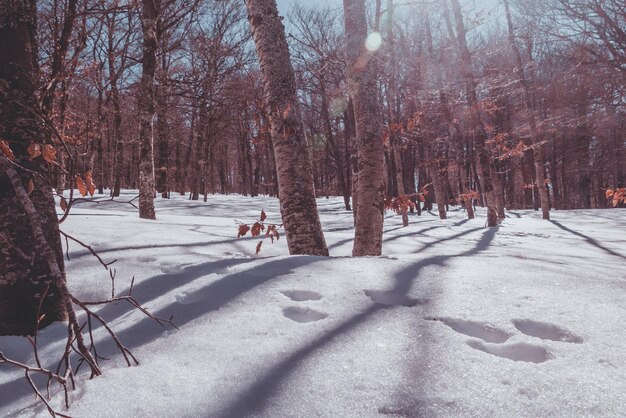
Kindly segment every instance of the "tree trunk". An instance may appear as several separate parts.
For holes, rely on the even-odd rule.
[[[545,182],[544,164],[543,159],[542,145],[537,126],[534,107],[531,98],[533,97],[530,85],[526,77],[520,51],[515,41],[514,30],[508,0],[504,0],[504,3],[508,28],[508,39],[515,56],[517,74],[523,89],[524,99],[528,114],[531,138],[533,146],[533,155],[535,172],[536,186],[539,191],[543,219],[549,220],[550,216],[549,212],[550,208],[547,186]]]
[[[143,48],[142,71],[139,108],[140,114],[140,149],[139,172],[139,217],[146,219],[156,219],[154,204],[155,188],[154,156],[153,149],[153,119],[155,111],[155,82],[157,41],[156,28],[160,4],[160,0],[143,0],[142,22],[143,26]]]
[[[358,150],[357,208],[353,256],[380,255],[382,251],[384,189],[383,144],[381,138],[381,133],[375,63],[371,58],[373,53],[365,49],[367,34],[367,25],[364,0],[344,0],[345,38],[345,48],[347,64],[346,73],[350,94],[353,100]]]
[[[40,157],[30,160],[26,148],[33,143],[51,143],[38,119],[28,109],[36,109],[35,84],[37,77],[34,65],[36,61],[35,10],[32,2],[0,0],[0,92],[0,138],[7,141],[15,157],[15,165],[10,163],[6,155],[0,152],[0,245],[0,335],[32,335],[36,330],[56,321],[66,319],[65,284],[54,279],[64,278],[64,265],[60,238],[51,187],[45,180],[49,179],[48,164]],[[31,180],[34,188],[29,195],[26,191]],[[41,174],[33,175],[21,167]]]
[[[477,171],[482,184],[482,188],[486,199],[487,213],[487,222],[488,226],[493,227],[498,224],[497,205],[497,200],[495,195],[491,159],[486,144],[487,134],[482,120],[479,111],[476,89],[476,82],[472,70],[471,55],[466,40],[466,31],[460,5],[458,0],[451,0],[452,7],[455,18],[457,33],[457,38],[461,59],[463,75],[465,79],[466,92],[470,115],[475,131],[474,139],[477,156]]]
[[[157,115],[157,128],[158,150],[158,161],[156,167],[158,173],[156,190],[161,193],[162,198],[169,198],[169,146],[167,112],[167,91],[163,82],[156,91]]]
[[[316,205],[313,175],[310,153],[304,132],[295,84],[295,78],[285,35],[285,30],[278,12],[275,0],[246,0],[248,18],[260,63],[270,122],[275,159],[282,217],[285,229],[290,254],[329,255],[324,237]]]

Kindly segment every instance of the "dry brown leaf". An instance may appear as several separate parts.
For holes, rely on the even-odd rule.
[[[291,104],[288,104],[286,108],[283,110],[282,115],[282,119],[284,120],[288,118],[291,112]]]
[[[4,155],[12,161],[15,161],[15,157],[7,141],[3,140],[0,140],[0,149]]]
[[[83,197],[86,196],[87,192],[86,184],[85,183],[83,179],[79,176],[76,177],[76,182],[77,188],[79,192]]]
[[[29,196],[34,190],[34,186],[35,187],[34,183],[32,179],[29,179],[27,185],[27,191]]]
[[[65,212],[67,212],[68,207],[66,199],[62,196],[60,198],[60,205],[61,209]]]
[[[40,144],[36,143],[32,143],[28,148],[27,151],[29,155],[30,160],[32,160],[40,156],[41,154],[41,148]]]
[[[264,226],[258,222],[255,222],[251,229],[251,233],[253,237],[259,236],[262,230],[264,230]]]
[[[43,147],[42,155],[45,160],[50,163],[54,163],[56,159],[56,150],[53,146],[49,144],[45,144]]]
[[[85,180],[87,188],[87,190],[92,197],[94,196],[96,188],[95,184],[93,181],[92,175],[91,171],[87,171],[85,174]]]
[[[250,229],[250,227],[246,224],[240,224],[238,230],[238,237],[236,238],[240,238],[241,236],[245,236]]]

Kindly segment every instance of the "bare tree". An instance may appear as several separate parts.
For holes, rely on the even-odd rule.
[[[505,8],[508,30],[508,39],[514,54],[517,73],[520,82],[523,89],[524,101],[528,115],[531,137],[533,148],[536,187],[539,192],[543,219],[550,220],[550,203],[548,197],[547,185],[545,183],[544,163],[543,159],[542,144],[537,125],[534,107],[532,101],[534,94],[532,94],[530,84],[526,76],[521,54],[516,42],[509,4],[508,0],[503,0]]]
[[[364,0],[344,0],[345,45],[346,61],[346,75],[350,92],[354,106],[358,155],[358,178],[356,207],[355,237],[353,251],[354,256],[380,255],[382,251],[383,214],[384,196],[383,144],[381,136],[380,112],[376,82],[376,70],[372,52],[366,48],[367,28],[365,5]]]
[[[248,17],[262,72],[267,105],[269,113],[279,189],[281,212],[287,238],[290,254],[303,254],[328,255],[328,249],[326,245],[317,210],[310,153],[302,125],[300,106],[298,102],[294,75],[283,25],[279,16],[275,0],[246,0]]]
[[[157,21],[159,16],[160,0],[143,0],[142,18],[143,36],[143,46],[142,73],[140,91],[140,152],[139,173],[140,177],[139,184],[139,217],[147,219],[156,219],[154,206],[155,184],[153,141],[153,120],[155,112],[155,76],[157,64],[156,60],[157,44]]]
[[[461,59],[462,71],[465,83],[465,92],[471,118],[472,125],[475,130],[474,140],[477,156],[477,167],[482,184],[483,190],[487,202],[487,225],[491,227],[498,225],[497,204],[494,183],[491,157],[486,146],[487,134],[480,114],[477,94],[476,89],[476,82],[472,70],[472,61],[471,54],[467,45],[466,34],[466,30],[460,5],[458,0],[451,0],[452,8],[455,19],[459,54]]]

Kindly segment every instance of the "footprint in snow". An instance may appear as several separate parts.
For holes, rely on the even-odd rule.
[[[314,301],[319,300],[323,297],[319,293],[311,291],[303,290],[287,290],[280,292],[285,296],[294,301],[300,302],[303,301]]]
[[[546,340],[579,344],[583,342],[583,339],[579,336],[566,329],[550,323],[535,321],[528,319],[517,319],[512,321],[514,325],[518,330],[526,335]]]
[[[137,258],[138,261],[142,262],[149,263],[157,261],[157,258],[148,256],[145,256]]]
[[[543,347],[528,343],[523,342],[507,344],[491,344],[476,340],[472,340],[467,342],[469,346],[477,350],[499,357],[509,359],[515,361],[538,363],[544,362],[550,358],[549,352]]]
[[[299,307],[288,307],[283,309],[283,315],[287,318],[296,322],[303,323],[318,321],[326,318],[328,314],[314,310],[314,309]]]
[[[391,306],[398,306],[413,307],[417,305],[426,305],[429,301],[428,299],[420,298],[411,298],[403,294],[399,294],[385,291],[375,290],[364,290],[365,295],[369,297],[373,302],[380,305]]]
[[[457,318],[425,318],[429,320],[439,321],[451,328],[457,332],[471,337],[478,338],[490,343],[504,343],[513,335],[488,323],[468,320]]]

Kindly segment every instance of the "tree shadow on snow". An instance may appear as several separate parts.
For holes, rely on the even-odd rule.
[[[294,352],[279,363],[274,365],[260,378],[246,388],[216,416],[220,418],[227,418],[259,414],[266,408],[267,402],[272,396],[276,394],[281,383],[294,372],[301,362],[305,360],[317,350],[322,348],[333,342],[336,337],[350,331],[369,320],[372,316],[384,309],[389,309],[390,306],[373,303],[370,307],[326,332],[310,344],[305,346]],[[419,277],[422,270],[429,266],[445,266],[448,260],[461,257],[468,257],[486,250],[491,244],[499,227],[487,229],[473,248],[458,254],[428,257],[397,272],[394,276],[394,287],[387,292],[397,296],[407,296],[412,287]],[[476,228],[456,235],[456,237],[474,232],[481,228]],[[431,244],[431,245],[449,240],[443,239]]]
[[[604,251],[609,254],[626,260],[626,256],[616,252],[606,247],[601,244],[596,240],[590,237],[579,232],[573,230],[565,226],[557,221],[550,220],[550,222],[561,229],[579,237],[583,238],[585,240],[590,244]]]
[[[325,259],[325,257],[307,256],[299,256],[288,259],[272,260],[243,271],[227,274],[190,294],[192,302],[179,299],[156,311],[150,311],[156,316],[163,318],[173,317],[173,321],[179,328],[191,321],[218,309],[245,293],[258,286],[293,272],[297,268]],[[141,304],[145,304],[171,291],[203,276],[227,271],[229,267],[258,260],[260,259],[224,259],[188,267],[178,273],[157,275],[138,283],[134,287],[133,294]],[[127,328],[119,329],[113,323],[113,328],[119,338],[128,349],[134,349],[157,339],[170,329],[159,326],[152,318],[144,317]],[[13,380],[0,384],[0,406],[7,405],[27,395],[32,395],[32,391],[21,375]],[[96,313],[110,322],[133,310],[128,303],[120,303],[105,306]],[[99,355],[107,357],[119,355],[117,349],[108,336],[104,335],[96,341]],[[64,327],[58,327],[52,334],[46,336],[51,345],[62,342],[65,338]],[[34,380],[40,387],[46,383],[36,375]],[[44,363],[42,367],[51,368],[56,367],[56,362]],[[94,331],[103,327],[94,323]]]

